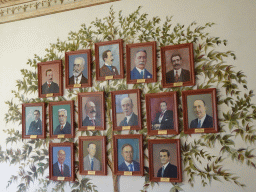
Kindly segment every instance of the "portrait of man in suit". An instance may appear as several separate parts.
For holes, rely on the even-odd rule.
[[[101,120],[96,117],[96,106],[94,102],[90,101],[88,101],[85,105],[84,107],[86,115],[87,116],[83,119],[82,126],[100,126],[101,124]]]
[[[190,71],[183,68],[183,61],[181,55],[178,53],[173,53],[170,58],[173,69],[167,72],[166,75],[166,83],[186,82],[188,81],[190,81]]]
[[[100,171],[101,169],[101,165],[99,160],[95,157],[96,151],[96,144],[95,144],[91,142],[88,145],[88,146],[87,150],[89,154],[83,158],[84,166],[84,170]]]
[[[169,110],[167,110],[167,103],[164,101],[163,100],[160,104],[160,107],[161,111],[157,113],[155,118],[152,123],[152,129],[155,130],[163,130],[172,129],[174,128],[173,121],[173,111]]]
[[[133,153],[134,153],[132,145],[128,144],[124,144],[122,147],[122,151],[121,155],[123,156],[124,160],[125,161],[118,166],[118,171],[140,171],[140,164],[136,161],[133,160]]]
[[[76,57],[74,61],[73,68],[73,77],[72,75],[69,79],[69,84],[73,85],[74,84],[81,84],[88,83],[88,79],[83,75],[83,72],[85,68],[85,61],[83,57]]]
[[[57,162],[53,164],[53,176],[64,177],[70,177],[70,170],[68,165],[64,164],[64,162],[66,158],[66,154],[64,150],[59,150],[57,156],[58,160]]]
[[[100,77],[109,76],[119,75],[118,69],[114,66],[112,66],[114,59],[113,55],[111,51],[112,50],[107,50],[102,53],[102,58],[104,62],[104,64],[100,69]]]
[[[193,108],[195,113],[198,118],[195,119],[191,121],[190,126],[190,128],[213,128],[213,119],[210,115],[206,114],[207,107],[205,101],[201,99],[199,99],[194,101]]]
[[[124,114],[125,114],[125,118],[120,122],[119,126],[134,126],[138,125],[138,117],[133,111],[133,103],[131,98],[130,97],[126,97],[122,99],[121,104],[122,109]]]
[[[53,82],[53,73],[52,69],[47,69],[46,72],[46,81],[42,86],[42,94],[57,93],[59,93],[59,87],[57,83]]]
[[[162,177],[173,178],[177,178],[177,166],[174,165],[170,163],[170,152],[166,149],[161,149],[159,153],[160,161],[162,165],[160,169],[159,169],[157,173],[157,177]]]
[[[27,135],[42,135],[42,122],[40,118],[40,111],[38,110],[34,110],[34,116],[35,120],[30,123],[29,129]]]
[[[148,79],[152,78],[152,74],[148,71],[145,68],[145,67],[147,63],[147,54],[146,50],[142,49],[141,49],[136,52],[134,59],[135,66],[131,72],[130,76],[131,80],[134,79]]]
[[[65,109],[59,109],[58,112],[58,116],[59,124],[56,128],[54,132],[54,135],[63,134],[71,134],[71,125],[67,120],[67,110]]]

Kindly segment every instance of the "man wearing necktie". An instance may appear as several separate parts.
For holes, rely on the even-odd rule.
[[[130,76],[132,81],[132,79],[150,79],[152,78],[152,74],[148,72],[145,68],[147,61],[147,54],[146,50],[142,49],[141,49],[136,52],[134,60],[135,66],[131,72]]]
[[[53,176],[64,177],[70,177],[70,173],[69,166],[65,164],[64,163],[66,155],[64,150],[59,150],[57,155],[58,161],[54,164],[53,165]]]
[[[193,108],[195,113],[198,118],[195,119],[191,121],[190,126],[190,128],[213,128],[213,119],[210,115],[206,114],[207,107],[204,101],[202,100],[195,100],[194,103]]]
[[[40,118],[40,111],[38,110],[34,110],[34,114],[35,120],[30,123],[29,129],[27,135],[42,135],[42,122]]]
[[[174,165],[169,162],[171,157],[170,156],[170,152],[166,149],[162,149],[159,154],[160,155],[160,159],[162,166],[158,171],[157,176],[158,177],[164,177],[173,178],[177,178],[177,166]]]
[[[133,103],[131,98],[127,97],[126,97],[122,99],[121,104],[122,109],[125,115],[125,118],[120,122],[119,126],[134,126],[138,125],[138,117],[133,111]]]
[[[96,151],[96,144],[95,144],[91,142],[88,145],[87,152],[88,150],[88,155],[84,157],[83,162],[84,162],[83,166],[84,164],[84,170],[100,171],[101,167],[100,166],[100,161],[95,157]]]
[[[103,52],[102,56],[103,62],[104,60],[104,64],[100,69],[100,77],[110,76],[119,75],[119,73],[116,67],[114,66],[112,66],[114,59],[113,55],[111,51],[112,50],[107,50]]]
[[[159,112],[157,113],[155,118],[153,122],[152,123],[152,129],[157,130],[162,130],[173,129],[173,111],[169,110],[167,110],[167,102],[165,101],[161,101],[160,106],[161,112]]]
[[[133,147],[129,144],[124,144],[122,147],[122,152],[121,156],[122,155],[124,159],[124,162],[118,166],[118,171],[140,171],[140,164],[136,161],[133,160]]]
[[[59,109],[58,111],[58,115],[59,123],[60,123],[56,128],[54,132],[54,135],[63,134],[71,134],[71,125],[67,120],[67,110],[65,109]]]
[[[96,106],[94,102],[90,101],[88,101],[85,105],[85,111],[86,117],[83,119],[82,126],[101,126],[101,120],[95,115],[97,115],[96,110]]]
[[[170,58],[173,69],[167,72],[166,75],[166,83],[186,82],[188,81],[190,81],[190,74],[189,70],[183,69],[182,67],[183,63],[182,62],[182,58],[180,54],[179,53],[175,53],[173,54],[172,54],[171,58]]]
[[[85,68],[85,61],[83,57],[76,57],[74,61],[73,70],[73,77],[72,75],[69,79],[69,83],[70,85],[77,84],[81,84],[88,83],[88,79],[83,75],[83,72]]]
[[[59,93],[59,87],[57,83],[53,82],[53,73],[52,69],[47,69],[46,72],[46,81],[42,86],[42,94],[57,93]]]

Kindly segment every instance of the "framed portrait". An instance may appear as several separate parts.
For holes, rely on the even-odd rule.
[[[156,68],[157,61],[156,60],[156,43],[155,41],[153,42],[142,43],[132,44],[127,44],[126,47],[126,52],[127,78],[127,82],[128,84],[139,83],[150,83],[155,82],[157,81]]]
[[[182,182],[181,158],[180,147],[180,140],[178,139],[149,139],[148,141],[149,159],[149,167],[150,181],[159,182]]]
[[[217,112],[217,103],[216,90],[215,88],[211,88],[209,89],[203,89],[195,90],[183,91],[182,94],[183,111],[184,129],[184,133],[188,134],[199,133],[217,133],[218,131],[218,126],[217,119],[218,121]]]
[[[141,93],[140,89],[132,89],[134,90],[129,90],[115,91],[111,92],[112,106],[113,127],[113,130],[117,131],[124,130],[138,130],[142,128],[141,115]]]
[[[162,86],[166,88],[170,87],[191,86],[195,84],[194,65],[193,47],[193,43],[187,43],[185,44],[173,45],[162,47],[161,48],[161,54],[162,76]]]
[[[114,139],[114,170],[114,174],[118,175],[139,176],[143,176],[144,174],[144,164],[143,155],[144,157],[143,148],[143,142],[142,144],[143,136],[140,134],[135,134],[131,135],[114,135],[113,139]]]
[[[55,61],[50,61],[39,63],[38,64],[38,93],[40,98],[51,97],[55,97],[64,95],[63,94],[63,87],[62,68],[62,60],[53,60]]]
[[[120,39],[119,40],[115,40],[106,42],[95,43],[95,53],[96,73],[96,80],[99,81],[115,79],[120,79],[124,78],[124,74],[123,70],[124,66],[123,61],[123,41],[124,40]]]
[[[147,94],[145,96],[146,102],[147,122],[148,134],[151,135],[162,135],[173,134],[177,134],[179,133],[178,124],[179,126],[178,119],[178,114],[177,93],[175,92],[165,92],[161,93],[157,93]]]
[[[69,101],[49,102],[49,126],[50,138],[73,138],[75,137],[74,124],[74,101],[73,100]]]
[[[91,71],[91,52],[90,48],[85,50],[81,50],[68,52],[65,53],[65,87],[68,89],[73,88],[90,87],[92,86]]]
[[[51,180],[64,181],[75,181],[75,176],[74,169],[75,171],[74,164],[74,143],[66,142],[64,143],[49,143],[49,179]]]
[[[106,152],[106,136],[80,136],[79,139],[79,169],[80,175],[107,175],[107,171]]]
[[[105,128],[105,101],[104,92],[89,92],[85,93],[78,93],[78,116],[79,114],[78,120],[79,118],[78,125],[80,131],[92,130],[90,131],[97,130],[104,130]]]
[[[41,139],[45,139],[46,137],[46,132],[45,115],[46,111],[45,110],[45,103],[41,102],[43,103],[26,103],[22,104],[22,138],[25,139],[36,139],[40,138]]]

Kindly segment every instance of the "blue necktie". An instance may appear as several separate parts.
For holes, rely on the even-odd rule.
[[[133,171],[133,167],[131,163],[129,166],[129,171]]]
[[[93,158],[91,161],[91,170],[93,170],[93,166],[94,162],[93,164]]]
[[[127,126],[128,125],[127,121],[127,117],[125,117],[124,120],[124,126]]]
[[[111,72],[112,70],[112,66],[106,66],[108,67]]]
[[[162,178],[164,175],[164,167],[162,167]]]
[[[199,120],[198,123],[197,128],[201,128],[201,120]]]
[[[143,78],[143,71],[141,71],[141,74],[140,72],[141,75],[142,80]]]

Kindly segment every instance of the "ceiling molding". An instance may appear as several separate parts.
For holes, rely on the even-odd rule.
[[[0,0],[0,24],[16,21],[25,19],[32,18],[45,15],[72,10],[96,5],[115,1],[119,1],[117,0]]]

